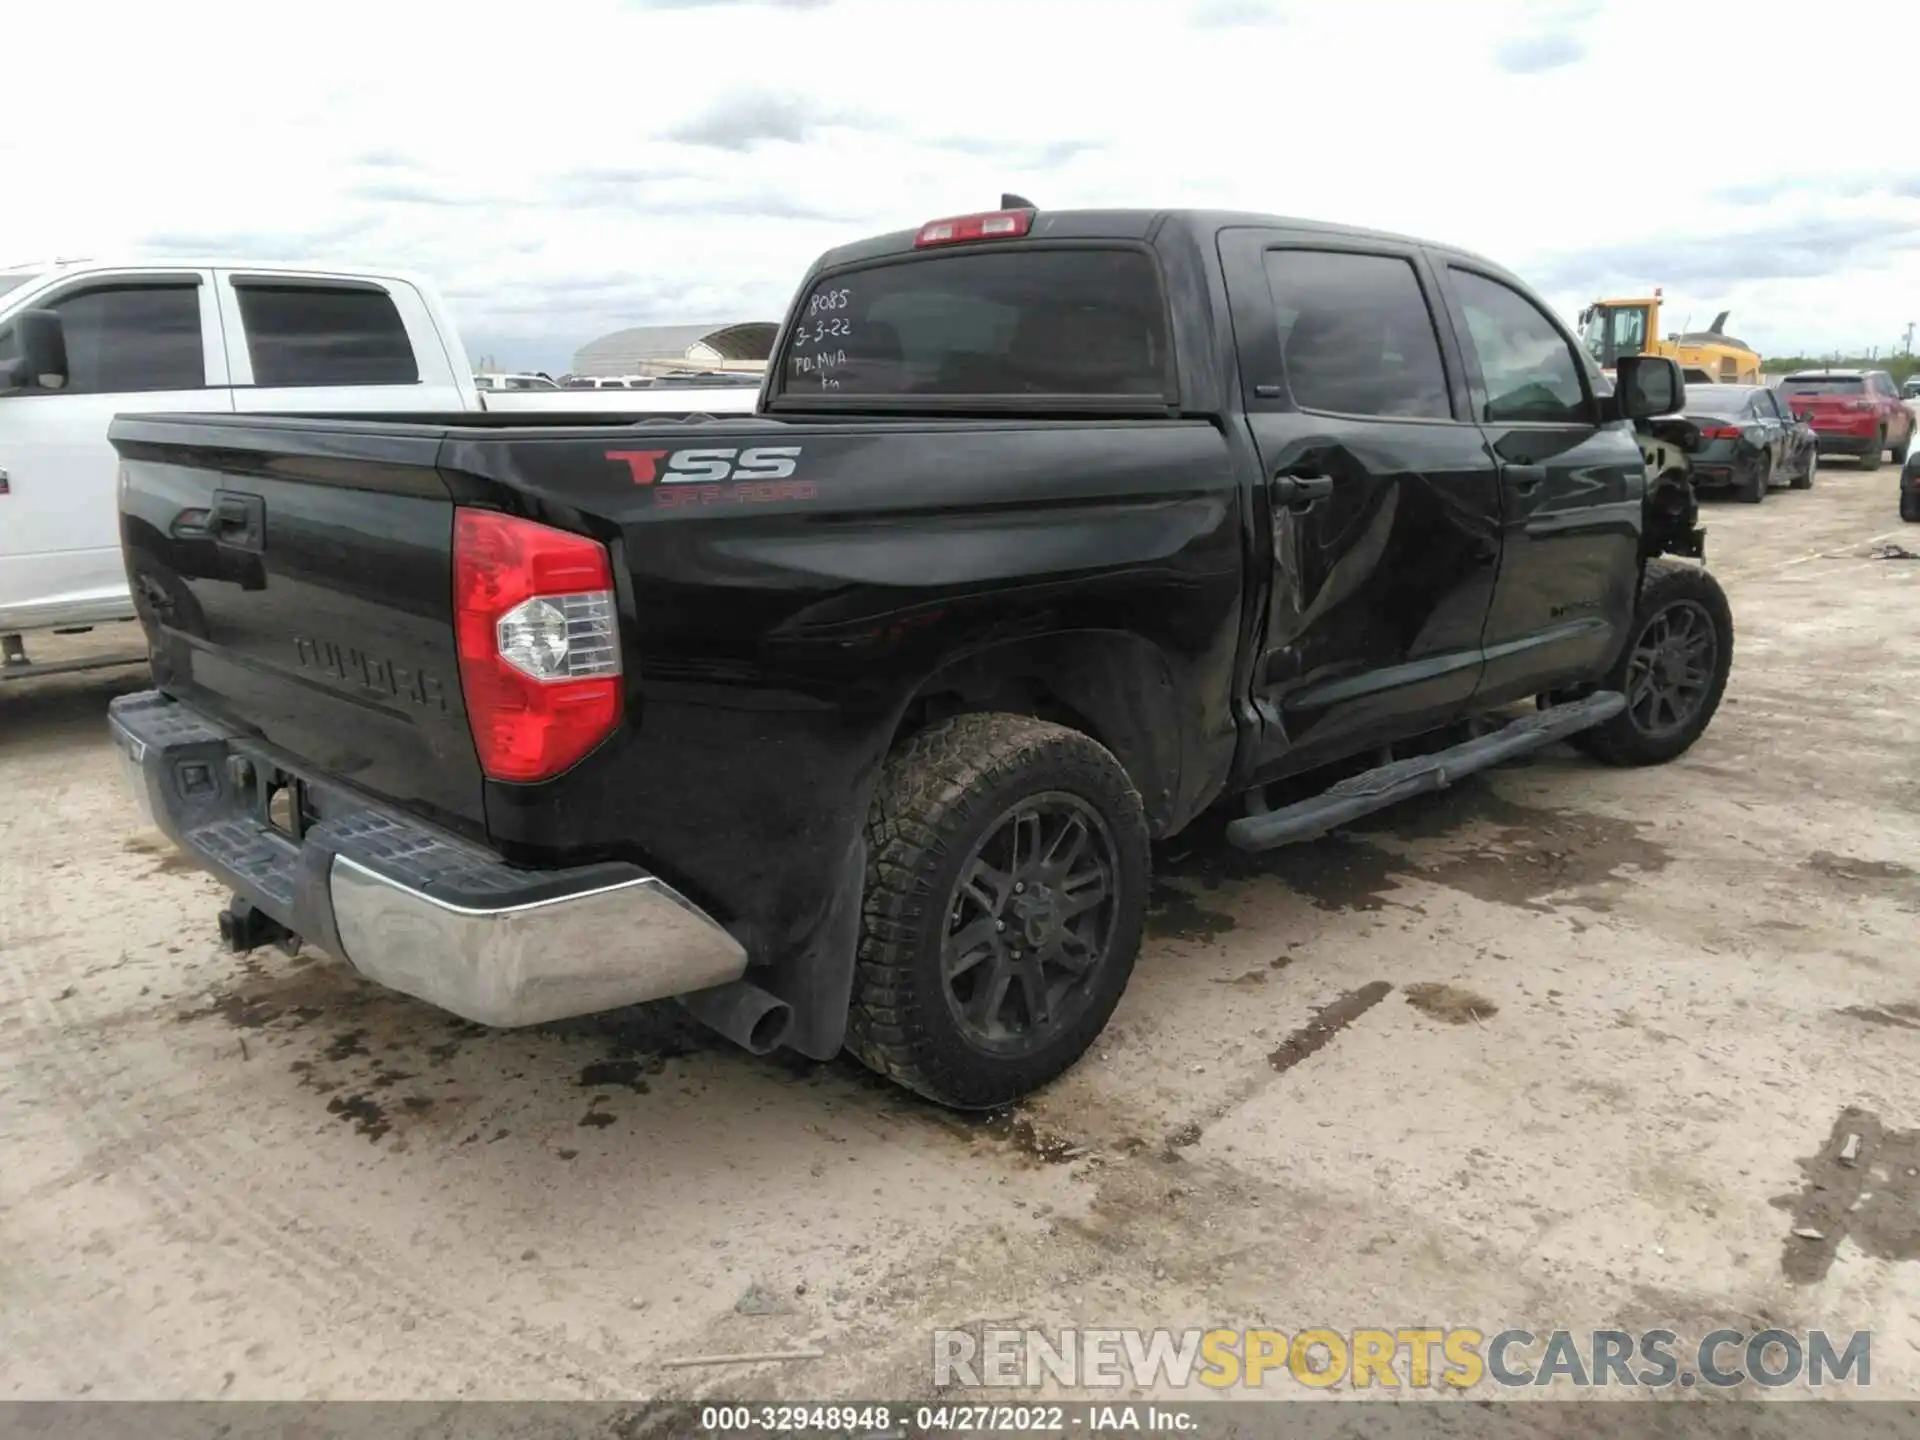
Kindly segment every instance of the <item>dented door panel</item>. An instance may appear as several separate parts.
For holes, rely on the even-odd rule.
[[[1433,304],[1427,267],[1413,246],[1247,229],[1226,231],[1222,241],[1250,428],[1265,480],[1255,499],[1265,553],[1256,569],[1268,587],[1253,676],[1253,699],[1263,727],[1253,770],[1263,776],[1298,770],[1452,718],[1474,694],[1482,669],[1481,640],[1499,558],[1499,496],[1494,463],[1479,429],[1468,421],[1449,329]],[[1294,314],[1269,283],[1270,256],[1291,249],[1392,261],[1402,268],[1385,270],[1420,307],[1405,338],[1338,334],[1308,347],[1297,328],[1314,320],[1309,307]],[[1316,367],[1336,366],[1347,344],[1378,349],[1354,364],[1351,400]],[[1301,398],[1426,410],[1420,415],[1367,415],[1306,408]],[[1438,387],[1422,397],[1419,374],[1435,374]],[[1427,349],[1425,370],[1400,352]],[[1383,355],[1388,384],[1378,388]]]

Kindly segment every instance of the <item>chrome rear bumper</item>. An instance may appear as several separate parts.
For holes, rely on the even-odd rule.
[[[344,957],[370,979],[482,1024],[511,1027],[588,1014],[701,990],[740,978],[747,962],[742,946],[699,909],[655,876],[646,875],[523,904],[480,909],[450,904],[421,893],[345,855],[332,861],[329,890]]]
[[[111,729],[134,801],[142,817],[271,919],[379,983],[481,1024],[512,1028],[696,992],[741,978],[746,968],[746,950],[719,923],[664,881],[632,865],[600,864],[561,870],[527,870],[319,778],[303,776],[207,717],[154,692],[118,698],[110,707]],[[266,792],[296,779],[304,786],[316,814],[295,836],[268,819]]]

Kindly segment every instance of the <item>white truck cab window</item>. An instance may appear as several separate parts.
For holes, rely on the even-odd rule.
[[[69,365],[68,394],[117,394],[194,389],[204,386],[206,381],[198,286],[190,284],[126,284],[85,288],[59,297],[49,307],[61,316]]]
[[[404,324],[391,296],[376,287],[265,282],[237,279],[234,286],[244,324],[255,385],[269,387],[415,384],[421,377]]]

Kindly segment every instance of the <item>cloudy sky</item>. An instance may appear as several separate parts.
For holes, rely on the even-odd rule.
[[[0,168],[0,264],[61,255],[207,255],[364,263],[426,272],[448,294],[474,356],[560,371],[584,342],[628,324],[777,318],[809,259],[838,240],[991,205],[1009,188],[1045,207],[1215,205],[1366,224],[1463,244],[1517,268],[1569,314],[1594,295],[1666,287],[1672,328],[1731,309],[1730,329],[1770,353],[1895,344],[1920,311],[1920,160],[1904,102],[1920,7],[1876,2],[1857,33],[1822,10],[1761,0],[898,0],[422,0],[222,1],[8,4]]]

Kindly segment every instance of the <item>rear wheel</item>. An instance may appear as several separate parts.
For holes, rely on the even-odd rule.
[[[1629,643],[1600,688],[1620,690],[1627,697],[1627,708],[1610,722],[1573,736],[1573,743],[1604,763],[1625,766],[1665,763],[1685,752],[1699,738],[1717,710],[1730,672],[1734,637],[1730,606],[1718,582],[1703,567],[1657,558],[1646,566]]]
[[[1817,447],[1809,446],[1802,473],[1792,478],[1790,482],[1791,488],[1804,490],[1812,488],[1817,474],[1818,460]]]
[[[869,1068],[936,1102],[961,1109],[992,1108],[1019,1099],[1071,1067],[1105,1026],[1128,981],[1141,939],[1148,885],[1148,835],[1139,795],[1113,755],[1084,733],[1012,714],[975,714],[939,722],[907,740],[887,761],[869,813],[867,881],[847,1048]]]
[[[1740,500],[1745,503],[1758,504],[1764,500],[1770,483],[1771,455],[1763,453],[1756,461],[1752,470],[1737,492]]]
[[[1859,460],[1859,465],[1861,469],[1868,471],[1878,470],[1882,462],[1882,452],[1886,449],[1887,441],[1885,433],[1882,429],[1877,438],[1877,443],[1871,451],[1861,456]]]
[[[1920,476],[1903,477],[1899,501],[1899,513],[1901,521],[1911,523],[1920,522]]]

